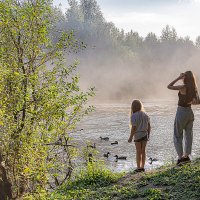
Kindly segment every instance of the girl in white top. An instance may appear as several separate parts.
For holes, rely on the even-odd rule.
[[[136,154],[137,170],[136,168],[135,172],[144,172],[145,170],[144,168],[146,156],[146,152],[145,152],[147,140],[149,139],[150,132],[151,128],[150,124],[150,120],[149,116],[145,113],[141,101],[137,100],[135,100],[132,102],[131,111],[131,132],[128,142],[131,143],[134,136],[134,140],[136,148]]]

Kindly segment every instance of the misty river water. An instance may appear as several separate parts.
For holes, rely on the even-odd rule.
[[[111,169],[118,172],[123,171],[128,171],[136,168],[135,156],[136,156],[134,143],[130,144],[127,142],[130,132],[129,124],[130,112],[130,104],[99,104],[95,105],[96,109],[93,113],[86,117],[84,119],[79,126],[83,130],[74,134],[75,139],[83,145],[86,145],[89,140],[91,144],[96,143],[96,148],[98,152],[98,157],[106,162],[104,163]],[[147,145],[147,160],[145,168],[149,170],[165,164],[170,164],[177,159],[173,143],[173,129],[174,119],[177,107],[176,102],[172,101],[143,101],[145,110],[150,117],[152,130],[150,136],[150,140]],[[193,149],[191,158],[193,159],[200,155],[200,106],[193,106],[193,109],[195,117],[194,128]],[[127,160],[118,160],[117,163],[114,155],[127,156]],[[159,161],[153,162],[151,165],[148,161],[149,157],[155,158]],[[103,153],[111,152],[108,159],[103,157]],[[100,136],[105,137],[109,137],[109,141],[101,141]],[[115,141],[119,141],[115,146],[110,144]]]

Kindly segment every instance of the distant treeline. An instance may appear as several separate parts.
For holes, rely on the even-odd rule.
[[[92,84],[96,86],[98,91],[97,93],[99,98],[123,99],[134,95],[138,97],[159,97],[160,93],[171,78],[186,70],[192,70],[198,75],[199,70],[198,68],[200,49],[200,36],[197,37],[195,42],[191,40],[189,36],[184,37],[179,37],[174,27],[166,25],[159,36],[152,32],[148,33],[146,37],[141,37],[136,31],[132,30],[126,34],[123,29],[119,29],[111,22],[106,21],[96,0],[68,0],[69,7],[64,14],[57,8],[55,11],[58,17],[56,26],[56,30],[52,34],[56,40],[62,31],[68,31],[73,30],[76,37],[87,45],[87,49],[76,55],[81,60],[80,70],[82,81],[82,85],[87,87]],[[154,92],[152,96],[152,89]]]

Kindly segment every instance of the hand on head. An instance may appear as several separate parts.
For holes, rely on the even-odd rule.
[[[185,73],[181,73],[178,78],[180,79],[184,79],[185,75]]]

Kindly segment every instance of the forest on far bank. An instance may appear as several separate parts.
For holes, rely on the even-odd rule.
[[[76,37],[86,45],[86,49],[74,54],[71,58],[78,58],[80,61],[79,70],[81,77],[81,85],[84,89],[92,85],[96,87],[97,93],[96,99],[101,100],[119,100],[132,99],[134,95],[138,98],[171,98],[171,94],[166,90],[166,86],[171,79],[175,78],[180,73],[191,69],[197,75],[197,80],[200,79],[200,70],[199,66],[200,60],[200,36],[196,37],[196,41],[192,41],[189,36],[183,37],[178,36],[175,28],[169,25],[163,24],[162,32],[159,36],[150,31],[145,37],[141,37],[136,29],[126,33],[118,28],[111,22],[107,22],[96,0],[68,0],[69,7],[64,14],[59,8],[55,8],[58,17],[55,26],[56,31],[52,31],[52,35],[56,41],[62,31],[69,31],[73,30]]]

